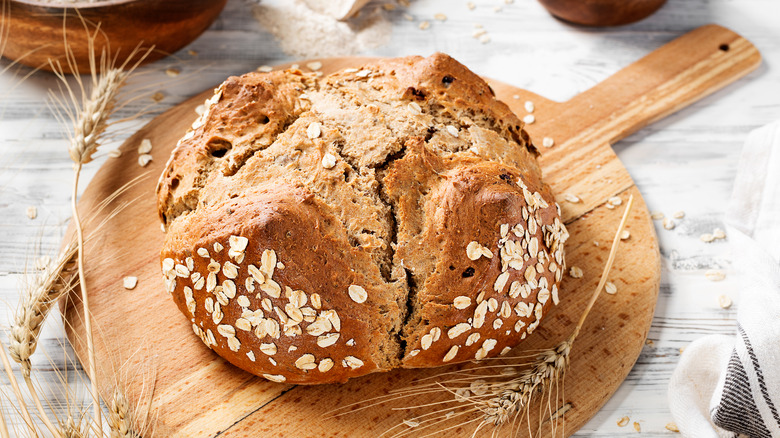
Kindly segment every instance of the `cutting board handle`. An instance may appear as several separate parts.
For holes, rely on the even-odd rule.
[[[555,123],[570,134],[563,137],[570,141],[583,141],[582,135],[587,131],[588,140],[600,139],[612,144],[653,122],[670,114],[726,86],[757,68],[761,62],[761,55],[755,46],[739,35],[721,26],[710,24],[696,29],[670,42],[620,71],[594,87],[573,98],[565,105],[569,110],[555,116]]]

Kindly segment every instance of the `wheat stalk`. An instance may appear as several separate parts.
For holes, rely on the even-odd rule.
[[[84,234],[77,204],[79,180],[83,165],[89,163],[100,145],[102,138],[110,124],[110,120],[116,108],[119,92],[128,78],[149,52],[148,50],[133,66],[128,63],[141,51],[137,47],[120,66],[115,66],[116,60],[107,56],[107,48],[100,56],[100,66],[97,65],[94,47],[95,37],[99,31],[99,25],[93,34],[88,34],[88,48],[90,55],[90,65],[92,88],[88,98],[81,76],[75,76],[76,82],[80,90],[81,99],[77,98],[73,89],[70,85],[59,61],[49,61],[52,69],[59,79],[70,101],[69,105],[52,93],[54,100],[58,105],[54,113],[62,123],[65,119],[63,112],[71,121],[72,129],[68,131],[70,138],[69,153],[74,165],[74,176],[71,203],[73,222],[76,233],[78,278],[83,309],[88,361],[87,373],[91,383],[90,388],[93,404],[95,425],[97,430],[102,430],[102,425],[100,401],[97,385],[94,344],[89,306],[88,290],[84,267]],[[75,58],[71,50],[66,50],[66,59],[71,71],[77,71],[75,67]]]

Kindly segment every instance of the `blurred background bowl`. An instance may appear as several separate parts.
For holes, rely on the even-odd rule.
[[[59,60],[65,68],[65,36],[73,52],[80,73],[90,72],[89,61],[88,36],[100,24],[95,43],[95,52],[99,56],[103,48],[110,49],[111,56],[116,55],[121,64],[140,43],[146,48],[154,45],[155,49],[143,62],[149,62],[162,58],[176,51],[193,41],[211,25],[225,6],[227,0],[107,0],[94,3],[63,3],[28,0],[13,0],[3,9],[7,35],[2,56],[31,67],[51,70],[48,59]]]
[[[572,23],[589,26],[614,26],[632,23],[640,20],[654,13],[664,4],[667,0],[538,0],[553,16]]]

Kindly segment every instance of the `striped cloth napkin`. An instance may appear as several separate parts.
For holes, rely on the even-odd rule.
[[[745,143],[726,220],[735,269],[741,277],[741,294],[734,336],[707,336],[692,343],[684,352],[670,382],[669,397],[671,411],[684,437],[734,437],[739,434],[751,437],[780,437],[780,120],[752,132]]]

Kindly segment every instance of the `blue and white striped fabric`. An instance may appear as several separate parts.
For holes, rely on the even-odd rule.
[[[696,341],[685,350],[670,382],[669,393],[670,409],[683,436],[697,438],[746,436],[751,437],[780,437],[780,121],[752,132],[746,141],[726,219],[735,269],[742,278],[735,336],[709,336]]]

